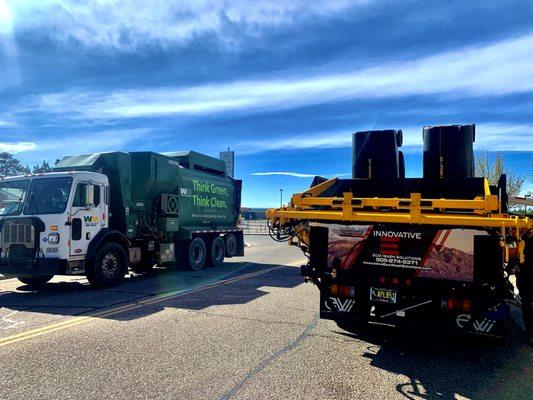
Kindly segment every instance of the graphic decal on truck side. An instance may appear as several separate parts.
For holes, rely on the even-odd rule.
[[[485,318],[482,318],[474,321],[473,320],[472,327],[476,332],[488,333],[492,330],[496,323],[496,321]],[[462,329],[469,329],[469,324],[472,318],[471,314],[461,314],[457,316],[456,322],[457,326]]]
[[[486,234],[486,232],[472,229],[449,229],[441,230],[430,227],[419,227],[407,228],[403,226],[366,225],[348,226],[333,224],[315,224],[328,227],[329,231],[328,242],[328,262],[327,267],[331,269],[348,270],[359,268],[366,268],[370,270],[384,268],[399,268],[412,270],[414,276],[429,278],[445,279],[469,282],[473,281],[473,250],[474,236]]]
[[[329,302],[327,301],[324,302],[325,308],[330,311],[345,312],[350,312],[355,304],[355,300],[353,299],[347,299],[343,300],[337,297],[329,297]],[[332,310],[328,303],[332,304],[335,309],[336,310]]]

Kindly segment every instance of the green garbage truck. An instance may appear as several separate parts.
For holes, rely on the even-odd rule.
[[[50,280],[54,275],[67,274],[86,275],[92,286],[99,288],[109,287],[119,284],[129,269],[141,273],[147,272],[155,265],[168,266],[176,263],[198,271],[206,265],[220,266],[226,258],[245,255],[243,233],[237,226],[239,218],[241,198],[241,181],[227,176],[225,162],[193,151],[159,154],[152,152],[120,152],[98,153],[64,157],[50,173],[0,179],[0,274],[12,276],[29,285],[38,286]]]

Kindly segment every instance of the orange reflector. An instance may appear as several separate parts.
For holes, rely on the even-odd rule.
[[[331,285],[330,288],[330,293],[333,295],[337,295],[338,293],[338,285]]]
[[[58,231],[58,226],[56,225],[52,225],[51,227],[50,225],[50,230],[53,231]]]
[[[466,312],[471,312],[472,305],[470,300],[463,300],[462,305],[462,310]]]
[[[397,285],[399,282],[398,277],[397,279],[396,277],[392,279],[392,283],[395,285]]]
[[[381,278],[380,276],[379,282],[382,284],[386,283],[386,278],[382,276]]]

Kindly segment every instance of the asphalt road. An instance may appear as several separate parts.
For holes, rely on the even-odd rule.
[[[263,236],[247,236],[247,257],[229,262],[226,266],[197,272],[157,270],[151,277],[129,277],[119,288],[93,292],[82,278],[56,278],[39,293],[29,291],[16,280],[0,281],[0,399],[99,399],[103,398],[132,399],[340,399],[397,398],[429,399],[478,398],[533,399],[533,350],[523,342],[517,322],[510,324],[510,340],[500,344],[445,336],[430,330],[422,333],[369,329],[352,334],[342,331],[332,322],[317,319],[318,291],[312,284],[303,284],[297,266],[304,258],[297,249],[278,244]]]

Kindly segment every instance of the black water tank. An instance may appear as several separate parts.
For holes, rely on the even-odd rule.
[[[474,163],[473,144],[475,140],[475,124],[470,125],[430,126],[423,127],[423,174],[424,178],[432,179],[445,178],[467,178],[474,177]]]
[[[374,131],[367,131],[357,132],[353,134],[353,151],[352,178],[383,179],[399,178],[404,176],[404,172],[400,164],[398,148],[402,143],[402,130],[376,130]]]

